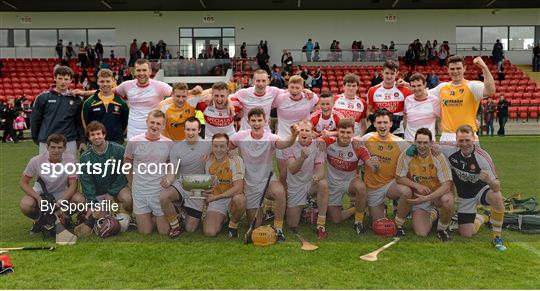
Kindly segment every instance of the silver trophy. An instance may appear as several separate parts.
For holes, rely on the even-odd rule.
[[[194,174],[190,175],[182,175],[181,178],[182,184],[182,188],[187,191],[191,192],[191,198],[196,199],[205,199],[203,192],[210,190],[214,187],[215,180],[214,176],[207,174]]]

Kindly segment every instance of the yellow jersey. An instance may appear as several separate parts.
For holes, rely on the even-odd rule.
[[[170,97],[160,102],[159,107],[162,112],[166,115],[166,125],[164,130],[163,135],[170,139],[174,141],[180,141],[185,139],[184,123],[187,118],[195,116],[198,102],[203,98],[199,97],[191,97],[184,103],[182,107],[177,107],[173,101],[173,97]]]
[[[455,133],[458,127],[466,124],[471,126],[477,132],[476,121],[477,112],[480,102],[483,97],[484,83],[477,81],[473,81],[463,80],[460,85],[455,85],[450,82],[444,82],[429,91],[432,94],[439,97],[440,101],[442,132],[449,133]]]
[[[213,155],[206,163],[206,170],[207,174],[214,176],[217,180],[217,184],[213,187],[213,195],[219,195],[227,191],[233,187],[233,182],[239,180],[244,179],[245,171],[244,165],[242,160],[240,156],[234,155],[236,156],[228,157],[222,162],[218,162]]]
[[[396,176],[401,177],[406,177],[415,182],[427,187],[432,191],[434,191],[441,186],[442,183],[452,180],[451,172],[449,164],[444,156],[440,153],[434,157],[430,154],[425,158],[423,158],[418,155],[411,157],[407,156],[405,152],[400,155],[397,166],[396,172]]]
[[[375,173],[370,167],[366,166],[365,168],[364,181],[368,189],[376,189],[381,187],[392,181],[395,177],[396,167],[400,154],[408,148],[409,143],[399,137],[389,133],[389,138],[383,142],[377,132],[372,132],[363,136],[361,139],[372,157],[374,156],[378,157],[379,163],[379,168]]]

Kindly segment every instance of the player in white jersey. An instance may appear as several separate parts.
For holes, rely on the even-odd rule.
[[[354,126],[354,122],[350,119],[342,119],[338,125],[338,132],[337,137],[329,137],[323,138],[327,145],[326,149],[328,165],[328,183],[329,189],[328,216],[333,223],[338,223],[346,220],[353,215],[355,215],[355,229],[359,235],[364,232],[363,221],[366,204],[366,186],[358,174],[358,168],[359,164],[369,163],[370,157],[369,153],[366,148],[352,141]],[[354,207],[342,211],[342,199],[345,191],[355,198]]]
[[[416,132],[419,128],[426,128],[431,131],[433,140],[435,140],[436,124],[437,119],[440,118],[440,109],[439,98],[426,92],[426,78],[421,74],[415,73],[410,78],[410,86],[414,94],[406,97],[405,101],[405,105],[403,113],[404,139],[408,141],[414,141]]]
[[[267,119],[263,108],[253,108],[248,113],[248,118],[251,128],[247,130],[242,130],[235,134],[230,140],[230,150],[238,148],[241,156],[244,162],[246,172],[245,181],[244,192],[246,196],[247,204],[246,208],[249,222],[253,219],[263,196],[274,201],[274,209],[275,213],[274,226],[276,228],[278,240],[282,242],[285,238],[283,232],[283,221],[285,213],[286,201],[285,189],[279,181],[271,181],[267,193],[262,193],[269,175],[272,169],[273,157],[276,149],[285,149],[293,145],[298,135],[298,124],[293,125],[291,129],[291,136],[286,140],[284,140],[266,130]],[[260,223],[262,219],[257,218],[257,222]]]
[[[346,74],[343,79],[344,85],[344,93],[335,97],[335,101],[333,110],[339,112],[346,118],[353,119],[355,123],[354,135],[360,135],[365,133],[367,127],[366,123],[367,109],[367,104],[365,100],[356,95],[359,85],[359,77],[354,74]]]
[[[169,155],[172,145],[172,141],[160,134],[165,125],[165,114],[158,109],[148,112],[147,123],[147,132],[135,136],[129,140],[125,151],[124,164],[131,164],[131,170],[127,176],[128,184],[132,191],[133,207],[133,212],[136,218],[138,231],[145,234],[150,234],[156,225],[159,234],[167,234],[169,230],[169,225],[166,220],[160,204],[160,198],[159,194],[162,188],[162,181],[169,171],[173,170],[169,167],[162,167],[161,164],[167,163],[169,159]],[[151,170],[157,168],[157,171]]]
[[[285,93],[285,90],[272,86],[268,86],[269,82],[269,77],[267,72],[261,69],[259,69],[253,72],[253,87],[241,89],[236,92],[229,97],[230,101],[234,104],[236,111],[241,112],[242,117],[240,130],[246,130],[250,128],[247,116],[250,110],[257,107],[263,108],[266,116],[270,116],[270,113],[273,106],[274,99],[280,94]],[[305,89],[303,90],[309,100],[312,98],[314,94],[309,90]],[[269,123],[268,122],[264,128],[270,132]]]
[[[340,120],[345,117],[339,112],[333,109],[334,103],[334,95],[330,92],[326,91],[321,93],[319,100],[319,105],[320,109],[312,113],[310,117],[310,120],[313,125],[313,130],[317,137],[328,137],[337,135],[337,127]]]
[[[66,152],[66,138],[61,134],[51,134],[47,139],[47,151],[32,158],[27,165],[19,182],[20,187],[25,194],[20,202],[20,208],[22,213],[35,221],[39,218],[41,207],[42,196],[43,190],[38,182],[32,187],[29,182],[34,178],[43,180],[47,191],[53,195],[58,206],[64,199],[70,203],[84,203],[85,199],[83,195],[77,192],[77,174],[69,174],[65,171],[56,175],[52,171],[54,164],[59,163],[66,165],[75,165],[75,160],[74,156]],[[38,232],[41,231],[33,226],[31,232]]]
[[[304,120],[298,124],[299,128],[299,134],[296,143],[291,147],[283,151],[283,155],[287,160],[288,171],[287,176],[287,210],[286,214],[288,227],[293,228],[298,227],[303,208],[307,203],[308,199],[308,195],[316,195],[318,212],[317,223],[317,234],[319,239],[323,239],[327,237],[326,226],[326,215],[328,203],[328,184],[325,178],[324,161],[325,163],[326,153],[318,147],[316,142],[313,138],[312,122]]]
[[[372,125],[368,128],[368,132],[372,132],[376,131],[372,114],[378,110],[384,108],[393,113],[393,123],[390,132],[401,137],[403,134],[403,128],[402,121],[405,97],[411,95],[412,93],[406,86],[397,86],[395,81],[399,70],[399,64],[393,60],[386,60],[383,66],[382,72],[383,78],[383,82],[370,88],[367,93],[368,105],[368,118],[370,118]]]
[[[292,125],[309,117],[313,108],[315,107],[319,100],[316,94],[311,100],[304,97],[302,91],[304,87],[304,79],[300,76],[296,75],[289,78],[288,91],[277,96],[274,101],[273,106],[277,108],[278,123],[277,134],[283,140],[287,139],[291,134],[290,129]],[[280,181],[284,186],[287,189],[286,179],[287,181],[287,159],[283,157],[283,154],[281,150],[276,150],[276,156],[278,160],[279,177]]]
[[[187,232],[195,232],[202,217],[203,201],[199,199],[195,199],[191,198],[192,194],[183,188],[181,179],[173,174],[169,174],[164,180],[162,185],[164,189],[160,194],[160,201],[163,211],[170,226],[169,237],[174,238],[182,234],[182,227],[177,217],[177,213],[173,202],[178,202],[182,204],[182,209],[186,216],[184,222],[184,227]],[[172,149],[170,155],[170,162],[174,167],[176,172],[182,175],[201,174],[205,174],[205,158],[211,153],[211,143],[200,138],[201,125],[199,120],[194,117],[189,117],[184,124],[185,135],[185,139],[175,144]],[[176,169],[177,165],[180,168]]]
[[[200,109],[204,114],[205,126],[205,139],[209,141],[212,140],[213,135],[217,133],[224,133],[231,137],[236,131],[234,125],[234,114],[230,114],[227,104],[228,91],[227,84],[223,82],[217,82],[212,85],[211,92],[212,100],[210,106],[203,102],[199,102],[196,109]]]

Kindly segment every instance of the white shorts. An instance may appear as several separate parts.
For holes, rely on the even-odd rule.
[[[275,155],[277,159],[285,159],[285,158],[283,154],[283,150],[277,149],[275,151]]]
[[[457,142],[456,133],[452,133],[444,132],[441,134],[440,141],[441,142]],[[474,134],[476,143],[479,144],[479,139],[475,132]]]
[[[375,189],[372,189],[368,188],[367,191],[367,198],[368,206],[370,207],[374,207],[380,205],[384,203],[384,198],[386,197],[391,186],[395,184],[395,179],[394,179],[389,182],[383,186]]]
[[[427,201],[420,204],[412,205],[411,211],[413,212],[417,210],[424,210],[429,213],[433,208],[434,207],[431,201]]]
[[[149,195],[148,194],[142,195],[133,195],[133,213],[137,215],[152,213],[152,215],[156,216],[163,216],[164,214],[161,207],[159,195],[159,192]]]
[[[477,213],[477,206],[479,203],[485,206],[489,205],[487,202],[486,197],[488,192],[490,188],[489,185],[485,185],[475,196],[476,197],[468,198],[464,198],[458,197],[458,207],[457,212],[460,213],[467,213],[471,214],[473,213]]]
[[[225,198],[217,200],[216,200],[209,203],[206,211],[209,212],[211,211],[218,212],[226,216],[228,214],[230,205],[232,200],[232,198]]]
[[[77,146],[76,141],[68,141],[66,145],[66,152],[71,154],[75,157],[77,157]],[[39,145],[39,154],[41,154],[47,152],[47,144],[42,142],[40,142]]]
[[[180,179],[178,179],[170,186],[172,186],[176,189],[181,196],[181,197],[183,201],[183,206],[186,207],[191,208],[200,212],[202,211],[204,201],[202,200],[204,199],[192,199],[191,196],[192,194],[188,191],[187,191],[182,188]]]
[[[246,183],[244,183],[244,191],[246,198],[246,209],[255,209],[259,208],[261,200],[263,195],[266,195],[266,193],[263,193],[264,188],[266,184],[266,181],[264,181],[252,186],[250,186]],[[275,173],[272,176],[271,181],[278,181],[278,179]]]
[[[316,192],[316,188],[314,184],[313,183],[309,184],[304,184],[301,188],[297,189],[293,189],[289,188],[287,194],[287,207],[289,208],[299,206],[303,206],[307,204],[308,199],[308,195],[311,195]]]
[[[352,181],[352,178],[348,183],[344,183],[337,185],[328,184],[329,192],[329,197],[328,206],[342,206],[343,204],[342,199],[343,201],[343,196],[345,192],[348,192],[349,186]]]

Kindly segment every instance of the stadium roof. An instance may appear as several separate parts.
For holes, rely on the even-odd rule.
[[[203,11],[226,10],[374,10],[397,9],[489,9],[516,8],[540,8],[540,1],[536,0],[454,0],[335,0],[331,1],[323,0],[173,0],[90,0],[82,1],[64,0],[0,0],[0,11]]]

